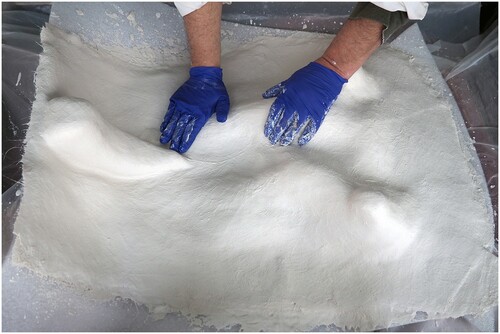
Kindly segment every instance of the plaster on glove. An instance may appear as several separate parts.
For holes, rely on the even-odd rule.
[[[271,107],[264,129],[264,134],[270,140],[271,144],[290,145],[298,133],[302,131],[298,138],[298,144],[303,145],[309,142],[318,130],[323,120],[340,93],[343,85],[348,82],[334,71],[316,62],[311,63],[295,72],[290,78],[270,88],[263,94],[263,98],[277,97]]]
[[[190,70],[190,78],[172,95],[168,109],[160,128],[161,133],[160,140],[161,144],[166,144],[170,141],[170,148],[180,153],[184,153],[190,148],[196,137],[213,113],[216,113],[217,121],[221,122],[225,122],[228,115],[230,104],[229,97],[222,79],[222,69],[217,67],[192,67]]]

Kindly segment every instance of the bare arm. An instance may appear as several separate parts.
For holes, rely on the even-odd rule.
[[[346,79],[348,79],[358,70],[371,55],[382,43],[382,31],[384,27],[382,24],[374,20],[361,18],[357,19],[349,19],[345,25],[331,43],[324,53],[322,58],[317,59],[316,62],[333,70]]]
[[[160,127],[160,144],[170,143],[170,149],[183,153],[189,150],[197,136],[212,114],[216,113],[218,122],[225,122],[228,116],[230,105],[229,97],[222,79],[222,70],[220,66],[221,51],[220,32],[222,3],[208,3],[188,14],[183,17],[191,55],[191,68],[189,72],[189,79],[174,92],[170,99],[168,110]]]
[[[295,72],[289,79],[270,88],[263,94],[264,98],[277,97],[270,109],[269,115],[264,127],[264,133],[272,145],[279,144],[285,146],[290,145],[297,136],[299,145],[307,144],[317,132],[330,108],[340,93],[344,84],[364,63],[381,44],[384,25],[374,20],[362,18],[350,19],[320,58]]]
[[[202,7],[183,17],[189,45],[190,49],[191,61],[191,66],[209,66],[220,67],[221,47],[220,42],[221,20],[222,3],[216,2],[209,2]]]

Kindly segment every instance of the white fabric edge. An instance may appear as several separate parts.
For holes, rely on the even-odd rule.
[[[412,20],[422,20],[425,16],[427,12],[428,8],[428,2],[371,2],[375,5],[379,7],[392,12],[397,11],[403,11],[407,12],[408,18]]]
[[[198,9],[205,5],[208,2],[174,2],[175,5],[181,15],[181,16],[185,16]]]

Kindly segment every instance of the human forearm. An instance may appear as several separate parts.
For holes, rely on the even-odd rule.
[[[333,70],[346,79],[348,79],[358,70],[371,55],[382,43],[382,31],[384,27],[380,22],[368,19],[361,18],[359,19],[349,19],[343,28],[334,39],[323,55],[326,58],[320,58],[315,61],[324,66]]]
[[[221,19],[222,3],[211,2],[183,17],[190,50],[191,60],[192,67],[199,66],[211,66],[220,67],[221,48],[220,43],[220,25]]]
[[[337,98],[346,82],[363,64],[381,44],[383,24],[373,20],[361,18],[349,20],[320,58],[297,71],[287,80],[269,89],[263,94],[264,98],[277,97],[271,107],[264,129],[264,133],[272,145],[278,144],[286,146],[291,144],[298,135],[298,145],[303,145],[309,142],[316,133],[333,103]]]
[[[183,17],[190,50],[191,60],[190,78],[170,97],[168,110],[160,127],[160,143],[165,145],[169,143],[170,148],[182,154],[188,151],[201,130],[215,112],[219,122],[225,122],[229,111],[230,103],[226,88],[222,80],[222,70],[220,66],[221,49],[220,40],[221,3],[207,3],[196,9],[188,8],[188,13],[183,14],[185,10],[179,11]]]

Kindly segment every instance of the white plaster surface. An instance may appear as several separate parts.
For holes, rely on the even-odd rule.
[[[183,315],[206,314],[208,323],[220,327],[240,323],[245,330],[302,330],[321,323],[366,330],[411,322],[419,310],[434,318],[480,313],[497,301],[497,258],[487,251],[493,240],[492,225],[483,186],[451,114],[452,105],[433,86],[427,73],[408,56],[385,46],[349,82],[313,141],[305,147],[271,147],[261,130],[271,102],[260,99],[260,93],[321,53],[332,37],[303,33],[286,38],[260,38],[242,48],[226,49],[223,58],[225,82],[230,91],[232,111],[225,125],[210,120],[187,155],[182,156],[158,146],[159,127],[169,96],[186,77],[187,64],[160,63],[142,50],[109,52],[87,46],[77,38],[50,27],[42,33],[45,51],[37,74],[37,92],[25,155],[24,196],[15,230],[14,261],[36,271],[92,290],[99,297],[123,296],[148,305],[158,314],[181,310]]]

